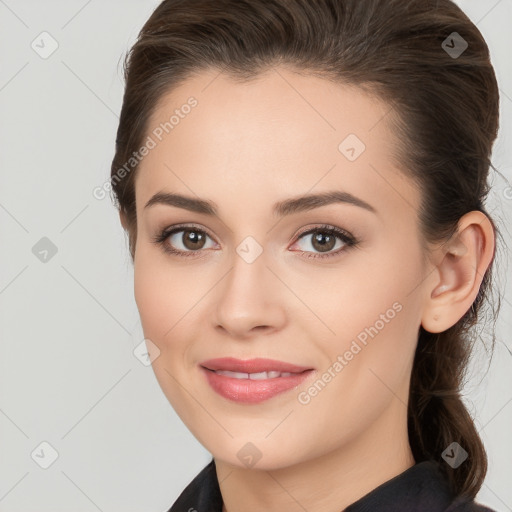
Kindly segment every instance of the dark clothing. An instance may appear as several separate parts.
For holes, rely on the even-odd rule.
[[[454,498],[450,491],[446,478],[442,473],[437,463],[433,461],[424,461],[416,464],[399,475],[385,482],[346,508],[343,512],[480,512],[495,512],[488,508],[471,501],[461,498]],[[211,462],[201,471],[183,491],[168,512],[222,512],[222,499],[216,473],[214,458]]]

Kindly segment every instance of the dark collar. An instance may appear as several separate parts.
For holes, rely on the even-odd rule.
[[[424,461],[416,464],[397,476],[385,482],[346,508],[344,512],[452,512],[494,512],[489,509],[462,498],[455,499],[450,491],[447,479],[436,462],[432,461]],[[216,474],[214,458],[192,481],[184,490],[168,512],[188,512],[192,510],[203,512],[221,512],[223,502]]]

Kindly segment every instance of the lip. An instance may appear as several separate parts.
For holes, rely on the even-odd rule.
[[[200,364],[200,368],[211,388],[221,396],[233,402],[249,404],[257,404],[297,387],[314,373],[314,369],[281,361],[260,358],[247,360],[241,360],[233,358],[219,358],[205,361]],[[215,370],[233,371],[243,373],[256,373],[274,371],[291,373],[294,375],[259,380],[241,379],[215,373]]]

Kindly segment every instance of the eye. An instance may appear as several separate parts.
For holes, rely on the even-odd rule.
[[[207,249],[213,246],[207,246],[206,242],[208,238],[213,242],[210,236],[204,230],[191,226],[178,226],[173,228],[163,230],[154,240],[154,242],[161,245],[166,252],[186,257],[190,256],[194,256],[203,249]]]
[[[314,227],[301,233],[294,245],[298,244],[303,241],[307,241],[310,236],[310,243],[303,243],[302,248],[298,251],[310,258],[323,258],[336,256],[357,244],[357,240],[349,233],[339,228],[328,225]],[[165,228],[153,239],[154,243],[161,245],[165,252],[182,257],[199,257],[204,249],[215,247],[215,243],[205,230],[190,225]],[[213,243],[207,246],[208,239]],[[315,255],[314,251],[319,251]]]
[[[321,258],[337,256],[348,248],[357,245],[356,239],[349,233],[333,226],[324,225],[310,229],[300,235],[296,244],[304,240],[303,249],[299,252],[306,253],[311,253],[307,255],[308,258]],[[315,254],[310,251],[319,251],[320,254]]]

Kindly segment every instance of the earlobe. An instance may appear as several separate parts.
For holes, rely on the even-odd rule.
[[[478,211],[472,211],[462,217],[459,222],[457,231],[449,241],[442,246],[440,256],[431,280],[427,282],[427,297],[423,312],[421,325],[425,330],[435,333],[444,331],[456,324],[470,308],[478,293],[485,273],[492,261],[494,253],[495,241],[494,228],[486,215]]]

